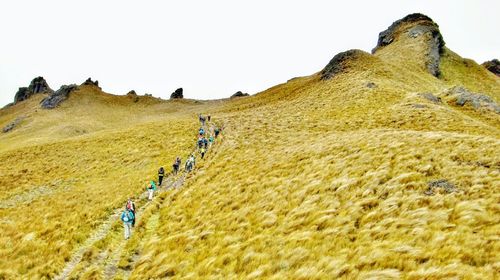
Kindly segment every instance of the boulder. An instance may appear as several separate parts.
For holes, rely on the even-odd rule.
[[[128,92],[127,95],[130,96],[137,96],[137,92],[136,94],[135,90],[132,90]]]
[[[428,41],[428,46],[429,48],[427,56],[426,66],[429,73],[436,77],[439,77],[441,73],[439,68],[440,58],[444,51],[445,42],[440,32],[439,27],[432,19],[425,15],[418,13],[414,13],[396,21],[384,31],[380,33],[376,47],[372,50],[372,54],[378,50],[392,43],[400,36],[405,35],[411,38],[417,38],[425,34],[429,34],[430,38]]]
[[[494,60],[484,62],[482,65],[488,70],[496,75],[500,77],[500,61],[497,59],[492,59]]]
[[[248,93],[244,93],[240,91],[239,91],[235,93],[229,98],[233,98],[242,97],[249,96],[249,94]]]
[[[41,107],[45,109],[52,109],[56,107],[62,102],[68,98],[69,94],[73,91],[78,88],[76,84],[72,84],[70,85],[64,85],[58,90],[42,100],[41,103]]]
[[[465,88],[459,86],[455,86],[444,93],[446,100],[453,105],[460,106],[464,106],[467,104],[471,105],[475,110],[483,109],[495,112],[495,113],[500,114],[500,106],[490,97],[484,94],[476,93],[470,91]]]
[[[367,55],[366,53],[360,50],[353,49],[343,52],[339,53],[332,58],[331,60],[324,68],[321,72],[321,80],[327,80],[332,78],[336,75],[342,72],[347,69],[347,63],[348,61],[357,59],[362,56]]]
[[[441,103],[441,98],[436,96],[431,93],[421,93],[423,94],[419,94],[419,96],[432,102],[438,104],[436,103]]]
[[[183,99],[183,88],[179,88],[173,92],[170,97],[170,99]]]

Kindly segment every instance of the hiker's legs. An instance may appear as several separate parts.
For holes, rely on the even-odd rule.
[[[130,237],[131,231],[130,223],[125,222],[124,225],[124,238],[127,239]]]
[[[148,191],[148,199],[151,200],[153,199],[153,190],[151,189],[149,190]]]
[[[162,184],[163,176],[159,176],[159,184],[161,187]]]
[[[136,218],[136,214],[135,209],[133,212],[132,210],[134,217],[134,219],[132,221],[132,227],[136,226],[135,225]]]

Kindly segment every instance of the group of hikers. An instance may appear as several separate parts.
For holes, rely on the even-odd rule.
[[[220,135],[222,128],[216,127],[211,127],[209,132],[206,129],[206,121],[211,122],[211,115],[204,116],[199,113],[199,119],[201,127],[198,131],[198,137],[196,145],[196,148],[200,154],[201,158],[203,159],[207,151],[215,142],[215,141]],[[121,219],[124,224],[125,234],[125,239],[130,239],[132,229],[135,225],[136,215],[136,209],[135,204],[130,197],[127,202],[124,210],[121,215]],[[162,186],[163,180],[166,173],[164,167],[160,167],[158,171],[158,186],[154,180],[150,180],[146,188],[148,195],[148,200],[153,201],[154,193],[158,187]],[[196,161],[195,153],[193,151],[186,160],[184,168],[185,172],[190,172],[194,169]],[[181,158],[177,156],[172,166],[172,175],[177,175],[180,170],[181,162]]]

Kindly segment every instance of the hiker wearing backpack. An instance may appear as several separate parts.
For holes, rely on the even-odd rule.
[[[201,158],[203,159],[206,152],[206,148],[201,148],[200,150]]]
[[[177,175],[177,174],[179,170],[180,164],[181,166],[181,161],[180,157],[177,157],[173,165],[173,174],[176,175]]]
[[[205,124],[205,119],[206,121],[205,117],[202,116],[202,114],[199,114],[199,119],[201,126],[204,126]]]
[[[203,143],[205,150],[208,148],[208,140],[205,138],[203,138]]]
[[[131,235],[132,228],[132,224],[135,219],[135,217],[132,211],[126,208],[125,207],[125,211],[122,212],[121,219],[123,221],[124,225],[124,235],[125,239],[129,239]]]
[[[218,126],[215,130],[215,138],[217,138],[220,132],[220,128],[219,130]]]
[[[133,213],[134,217],[132,221],[132,227],[136,226],[135,225],[135,221],[136,211],[135,203],[131,200],[133,199],[129,198],[126,205],[126,209],[130,210]]]
[[[210,148],[213,144],[215,140],[213,136],[214,135],[210,135],[208,142],[209,140],[209,146]]]
[[[200,137],[197,142],[198,148],[202,148],[204,143],[204,139],[203,141],[204,138],[200,136]]]
[[[199,131],[199,135],[202,136],[204,135],[205,131],[203,128],[200,128]]]
[[[156,191],[156,186],[155,182],[151,180],[147,188],[148,192],[148,200],[152,201],[153,199],[155,189]]]
[[[159,167],[161,168],[158,171],[158,185],[161,186],[162,184],[163,178],[165,174],[165,171],[163,167]]]
[[[186,164],[185,169],[188,173],[189,172],[194,168],[195,164],[195,157],[192,153],[189,158],[186,160]]]

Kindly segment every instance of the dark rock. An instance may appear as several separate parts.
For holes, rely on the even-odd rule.
[[[500,61],[497,59],[492,59],[494,60],[484,62],[482,65],[491,72],[498,76],[500,76]]]
[[[440,180],[435,180],[428,182],[428,188],[424,193],[427,195],[432,195],[436,193],[437,192],[443,191],[447,193],[457,192],[457,189],[454,184],[444,179],[438,179]]]
[[[429,46],[428,61],[426,61],[426,66],[429,73],[438,78],[441,75],[439,67],[440,58],[444,51],[445,42],[440,32],[439,27],[431,18],[422,14],[416,13],[415,14],[411,14],[395,22],[386,30],[380,33],[379,34],[377,45],[372,51],[373,54],[379,49],[392,43],[400,34],[405,33],[412,38],[416,38],[425,34],[430,34],[431,39],[428,41]],[[401,30],[402,27],[409,27],[405,30]]]
[[[248,96],[250,95],[248,93],[244,93],[240,91],[239,91],[235,93],[229,98],[243,97]]]
[[[100,89],[98,80],[94,81],[91,81],[93,80],[89,77],[84,83],[81,84],[84,85],[89,85],[98,87]]]
[[[20,87],[15,95],[14,102],[15,105],[18,102],[23,101],[29,98],[34,94],[41,93],[52,93],[53,91],[48,85],[44,78],[40,76],[33,79],[28,87]]]
[[[10,107],[14,105],[14,103],[12,102],[7,104],[1,109],[5,109]]]
[[[134,91],[136,90],[132,90],[128,92],[127,95],[131,95],[135,96],[138,94]]]
[[[7,125],[2,129],[3,133],[6,133],[10,131],[15,128],[15,126],[21,122],[24,118],[25,117],[19,117],[17,118],[13,121]]]
[[[436,96],[431,93],[421,93],[423,94],[419,94],[419,96],[430,101],[434,103],[441,103],[441,98]]]
[[[372,82],[368,82],[366,85],[366,87],[371,88],[377,88],[377,85],[376,84]]]
[[[146,93],[145,92],[144,96],[151,97],[154,95]]]
[[[182,99],[183,97],[183,89],[181,88],[179,88],[176,90],[171,94],[170,99]]]
[[[347,68],[346,61],[353,60],[365,55],[365,52],[360,50],[354,49],[342,52],[334,56],[330,62],[324,68],[321,73],[321,80],[326,80],[330,79]]]
[[[73,84],[71,85],[64,85],[58,90],[42,100],[41,105],[42,108],[47,109],[52,109],[56,107],[62,102],[68,98],[69,94],[73,91],[78,88],[77,85]]]

